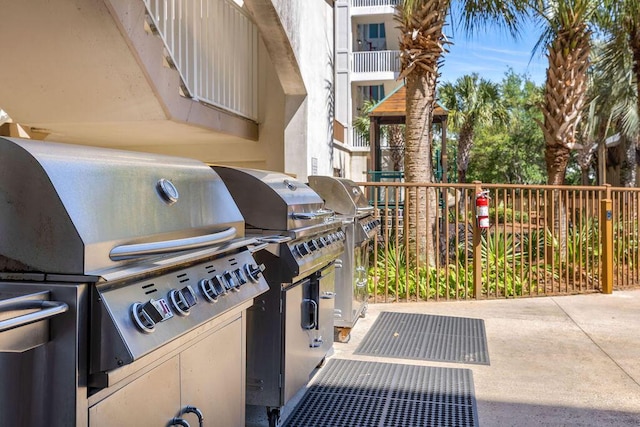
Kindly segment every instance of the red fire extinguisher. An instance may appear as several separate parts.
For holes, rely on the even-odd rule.
[[[481,191],[476,194],[476,216],[479,229],[487,229],[490,227],[489,218],[489,199],[488,192],[486,189],[485,191]]]

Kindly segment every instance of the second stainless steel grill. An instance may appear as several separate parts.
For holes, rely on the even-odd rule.
[[[379,233],[380,221],[373,216],[374,208],[367,203],[366,198],[360,187],[351,180],[326,176],[309,176],[309,186],[321,196],[324,200],[326,208],[334,210],[343,222],[346,236],[346,245],[345,250],[340,259],[342,266],[338,273],[336,281],[335,316],[334,323],[336,340],[342,342],[347,342],[350,337],[350,332],[360,317],[365,315],[367,306],[368,296],[367,290],[369,261],[372,239]]]
[[[215,170],[227,186],[247,223],[247,234],[256,236],[266,247],[255,254],[257,261],[266,266],[264,273],[271,290],[255,299],[253,308],[248,310],[247,333],[247,404],[267,407],[270,423],[273,427],[278,423],[280,409],[307,383],[315,368],[321,363],[332,348],[335,287],[335,262],[344,250],[345,233],[332,211],[325,209],[322,198],[306,185],[282,173],[214,166]]]

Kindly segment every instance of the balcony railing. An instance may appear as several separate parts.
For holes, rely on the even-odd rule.
[[[402,2],[400,0],[351,0],[351,7],[366,7],[387,6],[395,6]]]
[[[251,20],[232,0],[195,0],[191,1],[169,0],[144,0],[150,18],[182,80],[186,94],[195,100],[204,102],[252,119],[257,119],[257,96],[258,30]]]
[[[370,146],[369,141],[369,139],[360,133],[357,129],[352,127],[351,130],[351,143],[352,147],[361,148],[367,148]]]
[[[358,73],[367,73],[390,72],[396,73],[400,71],[400,50],[386,50],[382,51],[369,51],[353,52],[353,72]]]

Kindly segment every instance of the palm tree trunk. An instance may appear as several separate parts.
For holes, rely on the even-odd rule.
[[[405,181],[411,183],[432,183],[431,144],[432,136],[431,126],[434,107],[434,94],[436,73],[424,73],[410,73],[406,78],[406,100],[407,110],[404,166],[405,170]],[[409,187],[407,197],[407,205],[405,209],[406,223],[408,227],[408,239],[410,247],[410,255],[416,262],[427,260],[431,266],[435,263],[435,249],[433,236],[435,223],[436,201],[434,188],[428,187],[426,191]]]
[[[394,171],[403,171],[404,149],[404,139],[403,130],[401,125],[389,125],[389,139],[391,151],[390,150],[390,155],[393,168]]]
[[[458,183],[466,183],[466,174],[470,160],[470,156],[474,134],[472,125],[465,123],[465,124],[460,131],[458,145]]]
[[[570,155],[570,150],[576,146],[576,131],[582,117],[587,85],[587,72],[589,64],[590,43],[590,33],[586,23],[578,26],[559,31],[548,49],[549,66],[547,70],[544,105],[542,110],[544,118],[542,126],[546,147],[545,154],[548,176],[548,185],[564,185],[566,170]],[[553,233],[558,236],[558,254],[562,260],[566,252],[568,229],[568,220],[566,208],[561,191],[554,190],[549,192],[547,203],[547,218],[552,220]],[[548,254],[554,253],[550,250]]]

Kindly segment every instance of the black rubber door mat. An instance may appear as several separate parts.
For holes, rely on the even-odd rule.
[[[422,366],[337,359],[331,359],[320,371],[316,379],[287,418],[283,427],[445,427],[473,427],[478,426],[472,371],[467,369]]]
[[[484,320],[480,319],[409,313],[381,312],[378,317],[357,348],[354,354],[384,357],[489,365],[489,358],[484,324]]]

